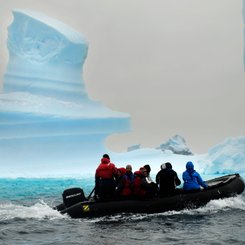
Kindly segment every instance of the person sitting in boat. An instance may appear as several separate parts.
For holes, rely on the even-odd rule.
[[[176,193],[176,186],[179,186],[181,183],[180,179],[179,179],[177,174],[172,168],[172,167],[171,163],[167,162],[161,165],[161,170],[157,173],[156,178],[156,182],[159,188],[159,196],[163,197],[164,196],[170,196]]]
[[[183,189],[184,190],[200,190],[202,186],[205,190],[206,189],[208,188],[207,184],[203,181],[199,173],[194,170],[194,164],[190,161],[186,163],[186,171],[184,172],[183,173],[182,177],[184,182]]]
[[[146,164],[148,165],[144,165],[144,167],[146,170],[146,180],[148,183],[152,183],[153,182],[151,176],[150,175],[151,169],[150,165]]]
[[[132,171],[132,166],[129,164],[127,164],[126,167],[126,175],[130,181],[132,183],[133,183],[134,177],[134,175]]]
[[[133,187],[134,177],[134,173],[132,171],[132,165],[128,164],[126,166],[126,175],[127,177],[130,182],[131,190]]]
[[[100,164],[96,170],[95,177],[95,196],[99,198],[100,200],[113,199],[115,196],[115,191],[116,185],[115,178],[117,174],[117,169],[114,163],[110,162],[110,158],[108,154],[104,154],[101,160]]]
[[[146,168],[146,180],[149,185],[150,183],[153,192],[156,193],[158,188],[157,185],[152,179],[150,175],[151,169],[150,165],[146,164],[147,165],[144,165],[145,170]]]
[[[148,183],[146,179],[147,171],[144,167],[141,167],[139,170],[134,172],[133,192],[133,193],[136,198],[140,198],[140,199],[149,197],[153,197],[155,194],[155,192],[150,183]]]
[[[126,174],[126,169],[122,167],[117,169],[117,176],[116,180],[117,180],[116,190],[117,198],[122,199],[129,199],[132,195],[132,186],[131,182],[129,178]]]

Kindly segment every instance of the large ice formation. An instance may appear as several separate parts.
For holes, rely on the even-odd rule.
[[[102,104],[89,99],[84,84],[82,76],[82,68],[87,55],[88,43],[84,37],[64,24],[39,13],[23,10],[13,10],[14,19],[8,30],[9,63],[4,78],[3,92],[0,96],[0,142],[1,172],[16,172],[20,173],[39,172],[50,172],[50,165],[56,174],[65,171],[73,173],[79,170],[89,171],[94,162],[100,160],[101,154],[105,152],[104,141],[112,133],[129,131],[130,119],[129,115],[113,111],[107,108]]]
[[[207,174],[213,173],[215,174],[232,173],[236,172],[237,173],[245,173],[245,137],[243,136],[239,136],[241,137],[233,138],[234,137],[228,138],[223,142],[213,147],[209,150],[207,155],[203,162],[205,162],[204,172]]]
[[[112,133],[129,131],[130,118],[127,114],[115,112],[107,108],[100,103],[90,100],[86,92],[82,77],[82,68],[87,54],[88,44],[84,37],[64,24],[40,14],[27,11],[15,10],[14,15],[14,20],[9,29],[8,45],[9,51],[9,61],[4,80],[4,90],[0,97],[0,177],[7,176],[20,177],[32,176],[39,177],[73,175],[77,173],[79,177],[87,173],[93,174],[102,154],[106,151],[104,144],[106,137]],[[138,145],[131,147],[132,151],[121,153],[110,152],[112,160],[119,167],[131,162],[134,171],[145,164],[151,164],[152,174],[158,173],[161,164],[168,161],[172,163],[173,167],[180,175],[185,169],[186,161],[193,161],[196,169],[202,174],[245,173],[245,136],[229,139],[211,148],[207,154],[197,155],[192,155],[183,137],[177,135],[156,149],[143,149]]]
[[[168,161],[172,163],[173,167],[181,177],[181,175],[185,169],[186,161],[193,161],[196,170],[202,174],[207,175],[226,174],[235,173],[239,173],[245,176],[245,136],[241,136],[236,138],[234,137],[228,138],[221,143],[214,146],[206,153],[202,154],[198,154],[186,155],[173,153],[179,151],[179,145],[172,144],[171,150],[162,151],[161,148],[155,149],[140,149],[128,152],[126,154],[122,154],[114,156],[117,161],[117,165],[121,165],[127,163],[131,163],[136,171],[140,166],[144,166],[144,164],[150,164],[152,169],[152,173],[157,173],[160,169],[161,164]]]
[[[193,154],[187,146],[186,143],[185,139],[182,136],[178,135],[173,136],[175,137],[170,138],[167,142],[160,145],[157,149],[160,149],[165,152],[166,151],[170,151],[176,154],[187,155],[191,155]]]

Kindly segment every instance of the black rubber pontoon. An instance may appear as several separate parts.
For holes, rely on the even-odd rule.
[[[55,208],[63,214],[67,214],[74,218],[95,217],[120,213],[159,213],[174,210],[178,211],[186,208],[190,209],[197,208],[206,204],[211,200],[219,199],[223,198],[232,197],[242,193],[244,190],[244,182],[239,174],[232,174],[206,181],[209,187],[207,190],[196,191],[192,192],[184,192],[183,190],[179,190],[179,193],[173,196],[167,197],[155,197],[150,199],[142,200],[119,200],[103,202],[95,201],[94,200],[84,201],[84,198],[79,202],[68,207],[63,203]]]

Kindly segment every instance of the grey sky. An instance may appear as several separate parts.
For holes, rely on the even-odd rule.
[[[84,80],[88,93],[91,98],[102,102],[112,109],[130,114],[132,118],[132,133],[113,135],[107,141],[107,146],[116,151],[125,150],[129,145],[141,143],[143,147],[154,147],[164,142],[176,134],[183,136],[187,141],[187,145],[196,153],[204,153],[213,145],[222,142],[226,137],[245,135],[245,99],[244,95],[245,87],[245,79],[243,67],[243,36],[242,1],[226,0],[100,0],[20,0],[0,0],[0,74],[2,78],[7,62],[7,50],[6,45],[7,27],[12,21],[11,9],[16,8],[23,8],[38,11],[63,22],[85,35],[89,42],[89,48],[88,57],[84,66]]]

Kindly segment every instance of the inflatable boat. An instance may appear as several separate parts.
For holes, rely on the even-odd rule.
[[[239,174],[231,174],[206,181],[209,187],[210,188],[197,191],[190,191],[186,192],[181,189],[178,189],[176,195],[165,197],[155,197],[150,199],[138,200],[134,199],[126,200],[100,201],[93,200],[93,198],[85,198],[82,188],[74,188],[68,189],[63,192],[63,203],[54,208],[63,214],[67,214],[73,218],[94,217],[123,213],[159,213],[174,210],[178,211],[180,210],[197,208],[206,204],[211,200],[226,198],[235,196],[242,193],[244,190],[244,181]]]

